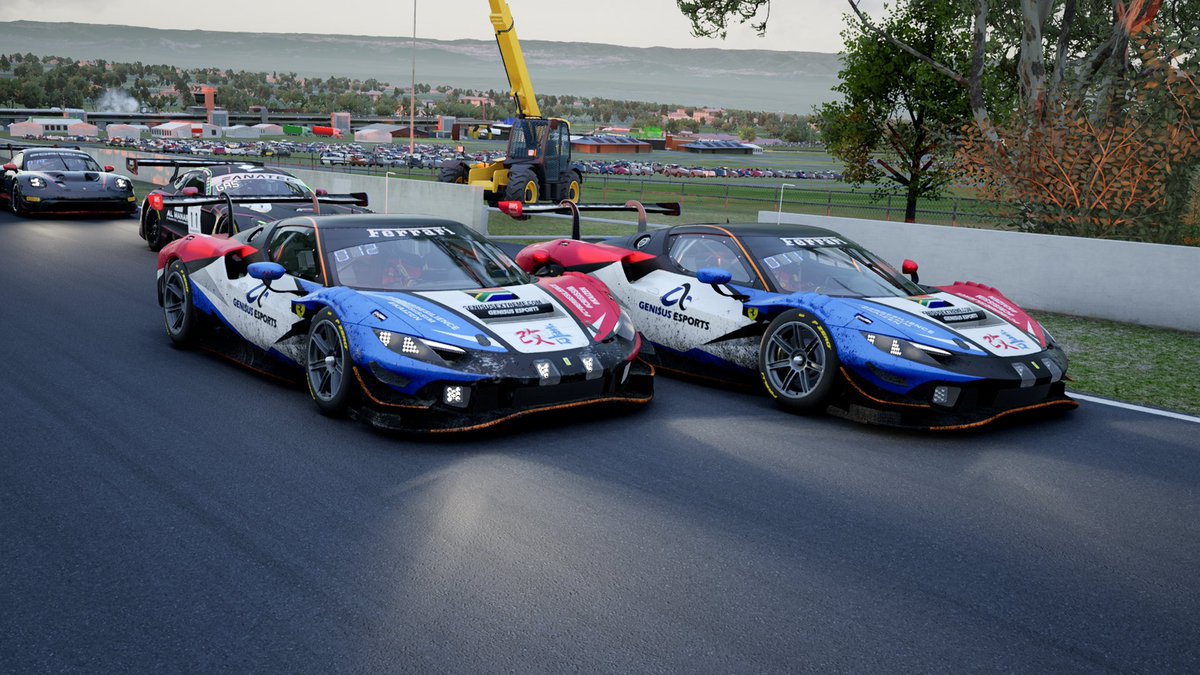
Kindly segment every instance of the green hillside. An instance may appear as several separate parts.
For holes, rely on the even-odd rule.
[[[839,64],[835,54],[754,50],[639,48],[587,43],[568,43],[529,40],[522,43],[538,92],[548,94],[563,94],[807,114],[814,104],[833,99]],[[410,42],[406,38],[303,34],[293,35],[157,29],[125,26],[16,21],[0,23],[0,51],[57,55],[79,58],[263,71],[295,72],[305,76],[373,78],[401,85],[410,79]],[[474,40],[418,40],[417,81],[480,89],[503,89],[505,77],[494,42]]]

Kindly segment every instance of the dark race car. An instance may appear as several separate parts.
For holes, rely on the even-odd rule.
[[[571,274],[546,280],[529,276],[493,244],[460,223],[424,217],[369,214],[288,218],[251,227],[233,236],[189,235],[162,248],[158,261],[158,294],[168,335],[177,345],[204,345],[261,371],[305,380],[319,410],[327,415],[348,411],[378,427],[412,431],[470,430],[490,426],[531,412],[559,410],[600,403],[643,404],[653,397],[652,369],[637,359],[641,341],[630,319],[600,282],[587,276]]]
[[[596,244],[566,239],[526,247],[516,259],[528,271],[584,270],[605,283],[630,311],[664,367],[723,381],[760,381],[782,407],[794,411],[822,410],[861,421],[914,428],[952,429],[979,426],[1014,413],[1077,407],[1064,391],[1067,357],[1042,326],[995,289],[965,281],[937,288],[917,284],[916,264],[905,260],[905,277],[877,256],[828,229],[795,225],[682,225]]]
[[[44,146],[2,145],[0,149],[13,153],[11,159],[3,165],[3,173],[0,177],[0,200],[4,200],[12,212],[20,216],[38,213],[55,214],[116,214],[129,215],[136,211],[137,205],[130,179],[113,173],[113,166],[100,167],[88,153],[79,150]]]
[[[140,235],[152,251],[157,251],[170,240],[189,234],[232,234],[259,224],[297,215],[314,215],[320,207],[311,201],[314,196],[325,195],[324,191],[310,189],[303,181],[280,169],[267,167],[258,162],[238,160],[141,159],[129,158],[126,166],[136,176],[141,167],[171,167],[175,170],[168,184],[149,193],[142,208]],[[263,200],[209,201],[201,206],[163,208],[163,199],[174,197],[217,197],[222,195],[233,197],[263,197]],[[328,206],[320,214],[366,213],[366,194],[356,194],[354,202]],[[306,199],[271,202],[274,197],[300,197]]]

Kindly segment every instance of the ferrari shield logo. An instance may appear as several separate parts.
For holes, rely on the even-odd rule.
[[[305,307],[299,304],[293,305],[293,310],[297,317],[303,318],[305,314]]]
[[[759,313],[758,308],[747,308],[746,311],[746,316],[751,320],[757,320]]]

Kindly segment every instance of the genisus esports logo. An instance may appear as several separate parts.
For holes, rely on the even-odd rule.
[[[235,308],[245,313],[249,316],[273,328],[277,327],[277,319],[267,314],[260,309],[263,299],[269,295],[270,291],[266,288],[265,284],[260,284],[246,293],[246,302],[234,297],[233,304]]]
[[[709,330],[709,322],[689,315],[685,313],[693,300],[690,283],[686,283],[672,289],[661,296],[659,306],[643,301],[638,303],[639,309],[646,312],[677,322],[705,330]]]

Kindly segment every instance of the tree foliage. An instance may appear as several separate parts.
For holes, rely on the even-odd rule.
[[[834,89],[843,95],[842,100],[822,105],[818,110],[819,125],[828,151],[844,163],[843,178],[855,184],[884,184],[879,193],[899,192],[906,202],[905,221],[913,222],[919,198],[937,198],[953,176],[945,159],[952,154],[957,131],[970,117],[966,93],[920,60],[853,23],[842,33],[845,41],[839,85]],[[903,0],[888,17],[884,28],[942,60],[954,62],[969,58],[969,44],[955,28],[959,17],[952,6],[939,0]]]

